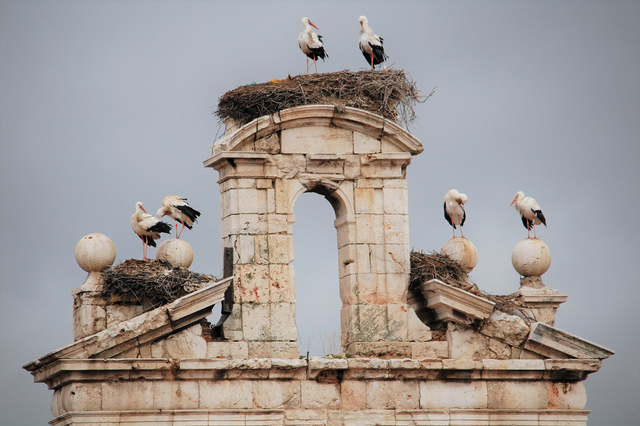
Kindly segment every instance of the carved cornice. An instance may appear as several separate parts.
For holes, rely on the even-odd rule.
[[[212,166],[213,160],[220,152],[236,151],[243,145],[287,129],[312,126],[336,127],[347,130],[359,132],[394,146],[397,150],[415,155],[423,152],[424,148],[420,141],[407,131],[395,123],[380,116],[357,108],[346,107],[342,112],[338,112],[334,105],[306,105],[283,110],[276,114],[260,117],[227,134],[217,141],[212,148],[212,158],[204,162],[206,167]]]
[[[528,338],[524,345],[524,348],[531,351],[550,358],[567,358],[590,359],[605,359],[614,354],[614,351],[586,340],[574,335],[543,323],[538,322],[532,324],[530,333]]]
[[[580,381],[600,368],[601,360],[592,359],[570,360],[530,360],[522,359],[500,360],[442,359],[389,359],[367,358],[334,359],[313,357],[308,361],[304,359],[280,359],[272,358],[233,359],[110,359],[58,360],[33,373],[35,382],[46,382],[51,390],[73,382],[83,381],[146,380],[224,380],[228,379],[251,380],[280,380],[285,379],[316,380],[321,376],[327,379],[339,375],[345,380],[416,379],[427,380],[543,380]]]
[[[468,325],[477,320],[482,320],[488,318],[494,309],[495,303],[453,286],[446,284],[438,279],[432,279],[422,284],[421,288],[421,292],[427,303],[427,307],[435,311],[437,321],[452,322]]]

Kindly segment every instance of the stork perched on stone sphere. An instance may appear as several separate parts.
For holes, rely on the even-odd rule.
[[[141,238],[143,245],[143,259],[147,261],[147,249],[148,245],[156,247],[155,240],[161,238],[160,233],[166,233],[170,234],[171,229],[171,225],[164,223],[146,212],[143,206],[142,202],[136,202],[136,212],[131,217],[131,223],[133,231]]]
[[[460,193],[455,189],[450,189],[444,197],[444,216],[446,220],[453,228],[453,238],[455,238],[455,233],[456,225],[459,225],[462,238],[465,238],[462,231],[462,227],[466,219],[466,213],[463,205],[468,201],[467,195]]]
[[[316,62],[317,58],[321,58],[324,63],[325,57],[328,58],[328,55],[325,50],[323,44],[322,36],[318,35],[312,31],[311,27],[318,29],[316,25],[312,23],[308,17],[302,17],[302,23],[305,28],[300,34],[298,38],[298,43],[301,50],[307,57],[307,74],[309,74],[309,59],[313,59],[316,73],[317,73],[317,66]]]
[[[537,202],[532,197],[525,197],[523,191],[518,191],[511,205],[515,204],[515,208],[520,214],[524,226],[528,232],[528,238],[530,238],[530,231],[533,227],[534,233],[534,238],[537,238],[535,229],[535,225],[543,224],[547,227],[545,217],[541,210],[541,209]]]
[[[372,64],[370,69],[374,70],[374,66],[386,61],[388,58],[384,51],[383,42],[383,38],[378,36],[374,33],[372,28],[368,26],[368,19],[364,16],[360,16],[359,20],[361,27],[359,39],[359,47],[368,63]]]
[[[192,229],[194,222],[197,222],[197,218],[202,214],[188,205],[187,199],[179,196],[168,196],[163,199],[161,208],[156,213],[159,218],[167,215],[174,219],[176,232],[176,239],[179,239],[181,234],[185,227]],[[182,223],[182,228],[178,234],[178,227],[177,223],[178,221]]]

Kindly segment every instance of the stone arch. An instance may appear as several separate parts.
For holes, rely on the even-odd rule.
[[[224,246],[233,249],[234,311],[224,325],[224,334],[228,339],[247,342],[250,357],[298,357],[295,317],[295,294],[292,265],[293,255],[293,206],[303,192],[318,192],[330,201],[336,214],[334,223],[338,236],[342,343],[348,353],[377,356],[408,356],[410,352],[407,297],[409,270],[409,249],[406,171],[412,156],[424,150],[419,141],[399,126],[375,114],[352,108],[339,112],[332,106],[312,105],[283,110],[276,114],[259,118],[241,127],[232,122],[227,122],[225,135],[212,147],[212,156],[204,165],[219,170]]]
[[[344,216],[353,216],[353,208],[347,195],[336,182],[323,180],[318,180],[306,185],[301,183],[302,185],[300,189],[293,194],[289,203],[291,209],[290,213],[292,213],[298,198],[304,193],[309,192],[313,192],[324,196],[333,208],[336,215],[336,220]]]
[[[331,205],[335,214],[334,227],[337,231],[338,253],[338,260],[340,267],[339,274],[343,274],[343,269],[356,261],[353,249],[350,249],[351,243],[356,239],[355,232],[355,216],[348,194],[333,182],[329,183],[320,181],[312,185],[303,186],[297,191],[293,195],[290,202],[291,214],[293,212],[296,202],[303,193],[312,192],[322,195]],[[341,283],[341,299],[343,307],[348,304],[349,298],[342,296],[348,294],[350,288],[346,288],[343,292]],[[344,247],[348,249],[339,250]]]
[[[332,204],[340,200],[330,200],[333,195],[325,195],[315,189],[301,192],[292,205],[295,216],[293,233],[295,257],[292,263],[295,275],[296,313],[296,324],[299,337],[298,344],[302,355],[308,351],[313,355],[338,354],[342,351],[335,345],[341,344],[341,327],[340,314],[343,304],[340,294],[340,286],[339,275],[341,266],[337,248],[336,207]]]

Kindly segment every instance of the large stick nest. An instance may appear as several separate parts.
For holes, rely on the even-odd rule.
[[[208,275],[195,273],[184,267],[172,268],[168,263],[154,259],[146,260],[129,259],[103,272],[102,278],[104,286],[102,293],[103,297],[108,298],[112,296],[117,296],[124,301],[136,301],[142,304],[148,304],[153,308],[167,304],[187,294],[202,288],[215,279]]]
[[[432,279],[437,279],[449,285],[460,288],[475,295],[489,300],[495,303],[495,309],[511,315],[515,315],[520,317],[528,323],[535,321],[520,308],[525,307],[520,299],[510,296],[494,295],[487,293],[482,290],[475,284],[470,283],[468,276],[458,262],[451,258],[445,253],[441,253],[435,252],[427,253],[412,251],[410,255],[411,267],[409,287],[410,291],[419,291],[421,284]]]
[[[357,72],[345,71],[331,73],[291,76],[283,80],[276,80],[266,83],[242,86],[226,93],[220,98],[216,115],[222,120],[231,118],[243,125],[259,117],[276,113],[281,110],[294,107],[313,104],[334,105],[339,108],[350,107],[359,108],[382,116],[406,126],[412,123],[416,117],[413,107],[418,100],[418,91],[415,83],[401,70],[386,70],[382,71],[361,71]]]

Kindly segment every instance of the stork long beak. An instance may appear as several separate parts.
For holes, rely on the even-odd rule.
[[[314,24],[310,21],[309,20],[309,24],[318,30],[320,29]]]
[[[510,206],[514,204],[516,201],[518,197],[516,196],[512,202],[511,202]]]
[[[144,212],[148,214],[144,207],[141,205],[140,207]]]

